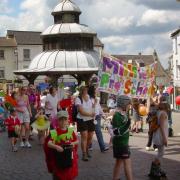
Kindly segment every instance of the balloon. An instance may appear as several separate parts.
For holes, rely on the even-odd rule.
[[[147,109],[144,105],[140,105],[139,108],[139,114],[142,116],[146,116],[147,114]]]
[[[173,94],[174,88],[172,86],[167,88],[167,93],[169,94]]]
[[[16,105],[17,107],[17,103],[16,100],[14,100],[11,96],[7,95],[5,97],[5,102],[9,103],[10,104],[15,107]]]
[[[176,99],[176,105],[180,105],[180,96],[177,96]]]

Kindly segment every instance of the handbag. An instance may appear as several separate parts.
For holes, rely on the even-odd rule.
[[[62,148],[65,150],[62,152],[55,151],[55,155],[56,163],[57,167],[63,169],[72,167],[73,153],[73,146],[71,145],[62,145]]]

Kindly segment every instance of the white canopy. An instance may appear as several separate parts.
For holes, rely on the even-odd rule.
[[[97,72],[98,70],[99,62],[100,58],[98,53],[95,51],[65,51],[55,50],[53,51],[46,51],[41,53],[34,58],[30,64],[28,69],[24,69],[15,72],[16,74],[37,73],[41,74],[51,72],[58,72],[61,74],[68,74],[66,73],[75,74],[81,72],[83,73],[88,72]]]

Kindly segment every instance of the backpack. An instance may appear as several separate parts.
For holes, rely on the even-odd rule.
[[[159,128],[158,117],[157,113],[153,114],[149,117],[150,128],[149,126],[149,132],[152,133],[154,132]]]
[[[73,122],[77,122],[77,118],[78,110],[77,105],[76,107],[75,102],[72,107],[72,118]],[[81,97],[80,96],[78,97],[81,101],[82,104],[83,102],[83,101]]]

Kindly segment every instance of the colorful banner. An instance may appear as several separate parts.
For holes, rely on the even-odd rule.
[[[156,63],[142,67],[140,67],[130,64],[125,63],[113,57],[104,56],[102,62],[102,67],[99,73],[100,81],[99,86],[99,90],[102,92],[106,92],[110,94],[121,95],[126,95],[132,97],[143,98],[147,98],[147,97],[152,95],[154,88],[154,84],[156,68]]]

